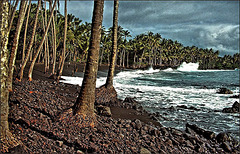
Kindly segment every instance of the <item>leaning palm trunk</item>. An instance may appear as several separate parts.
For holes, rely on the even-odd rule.
[[[26,12],[25,13],[25,8],[27,4],[27,1],[23,0],[22,0],[20,4],[20,9],[18,21],[15,34],[13,44],[11,53],[9,61],[9,70],[8,74],[9,76],[7,81],[8,85],[9,91],[12,91],[12,80],[13,76],[14,68],[16,57],[18,47],[19,39],[20,34],[24,19],[25,14]]]
[[[112,41],[112,49],[109,69],[107,78],[106,85],[107,89],[109,87],[113,87],[113,80],[115,68],[115,64],[117,51],[117,36],[118,20],[118,11],[119,1],[117,0],[115,1],[114,1],[113,22],[113,32],[112,36],[113,34]]]
[[[62,74],[63,69],[64,65],[65,57],[66,48],[66,44],[67,30],[67,0],[65,0],[65,21],[64,34],[63,49],[62,55],[62,59],[60,69],[58,73],[58,78],[57,76],[58,80],[59,80]]]
[[[1,91],[0,114],[0,144],[0,153],[8,152],[8,149],[18,145],[20,144],[13,136],[9,129],[8,117],[9,109],[8,101],[9,99],[9,93],[7,85],[8,73],[8,51],[7,47],[8,41],[8,10],[9,6],[7,1],[5,0],[1,0],[0,3],[0,31],[1,35],[0,36],[0,40],[1,64],[1,72],[0,76],[1,80]]]
[[[56,43],[56,33],[55,20],[53,15],[53,30],[54,36],[53,47],[54,45],[53,54],[53,59],[52,74],[56,73],[55,72],[56,62],[56,46],[57,48]]]
[[[46,34],[45,39],[44,43],[45,42],[46,43],[46,47],[47,51],[46,49],[45,61],[45,65],[46,69],[45,67],[46,73],[49,69],[49,48],[48,41],[48,37]],[[45,2],[45,25],[47,22],[47,10],[46,5],[47,7],[46,2],[45,0]],[[49,4],[49,8],[51,7]],[[48,9],[51,10],[52,10],[52,9]]]
[[[55,22],[55,18],[54,15],[52,20],[54,21],[52,21],[53,29],[53,37],[52,35],[53,39],[53,55],[52,60],[53,58],[52,74],[56,73],[55,72],[56,60],[56,33]],[[50,6],[52,6],[51,0],[50,2]]]
[[[10,32],[11,31],[12,25],[15,15],[17,6],[18,6],[19,0],[16,0],[13,10],[11,12],[11,17],[8,29],[8,36]]]
[[[23,49],[22,52],[22,64],[24,62],[25,56],[26,41],[27,32],[28,24],[29,17],[31,8],[31,0],[29,0],[29,4],[27,16],[25,28],[24,35]]]
[[[92,20],[92,24],[90,42],[89,50],[88,55],[87,62],[81,89],[78,97],[76,102],[73,107],[74,114],[80,114],[93,116],[94,114],[95,91],[96,87],[96,80],[97,76],[98,62],[100,45],[101,31],[103,15],[104,0],[97,0],[99,1],[94,1],[94,8]]]
[[[25,59],[23,63],[20,71],[18,75],[20,81],[21,79],[22,81],[23,75],[23,73],[28,60],[30,55],[30,51],[31,52],[34,40],[34,38],[36,30],[38,19],[39,9],[41,5],[41,0],[38,0],[38,4],[36,14],[34,23],[33,30],[31,38],[28,49],[26,55]]]
[[[48,72],[47,71],[47,44],[45,39],[44,46],[44,73]],[[46,29],[44,28],[46,28],[43,12],[43,5],[42,8],[41,12],[42,20],[43,31],[44,33]],[[46,5],[46,0],[45,2],[45,7]],[[46,7],[45,8],[46,10]]]
[[[32,81],[32,74],[35,63],[40,51],[41,50],[45,39],[49,28],[50,26],[51,20],[53,15],[54,9],[56,5],[57,0],[55,0],[53,8],[51,11],[50,19],[49,20],[47,25],[46,30],[44,33],[43,38],[41,42],[39,47],[38,48],[36,53],[30,66],[28,75],[29,81]]]

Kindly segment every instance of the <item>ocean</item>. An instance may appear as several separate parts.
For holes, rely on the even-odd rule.
[[[239,101],[239,99],[229,98],[231,96],[239,94],[239,69],[231,70],[198,70],[198,63],[183,63],[178,69],[174,70],[170,68],[163,70],[149,68],[148,70],[125,70],[116,74],[114,81],[114,86],[120,99],[123,99],[127,97],[131,97],[140,102],[144,109],[152,113],[157,112],[166,118],[159,118],[158,120],[163,126],[176,128],[184,131],[186,123],[195,124],[204,129],[212,131],[216,133],[223,132],[229,133],[235,138],[240,139],[239,130],[240,124],[239,118],[240,118],[239,114],[227,113],[222,113],[222,108],[231,107],[235,101]],[[62,82],[81,85],[82,81],[82,77],[71,77],[63,76],[64,80]],[[216,93],[218,89],[223,87],[232,90],[234,94],[218,94]],[[106,77],[99,77],[97,80],[97,88],[106,82]],[[107,74],[107,72],[98,72],[101,74]]]

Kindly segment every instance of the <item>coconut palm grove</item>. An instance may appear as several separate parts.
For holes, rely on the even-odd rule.
[[[149,95],[142,89],[128,88],[131,84],[140,85],[144,82],[149,82],[143,76],[154,81],[163,76],[174,77],[171,72],[180,73],[178,69],[183,64],[194,63],[198,65],[197,70],[205,70],[209,72],[214,70],[229,71],[236,74],[240,67],[240,54],[219,56],[220,51],[209,48],[200,48],[196,46],[185,46],[177,40],[163,38],[161,34],[150,31],[144,32],[133,37],[129,30],[118,24],[118,17],[121,13],[118,9],[121,4],[118,0],[113,1],[112,27],[102,27],[104,12],[104,0],[95,0],[91,23],[85,22],[73,14],[68,14],[68,0],[61,3],[57,0],[1,0],[0,4],[1,46],[1,96],[0,153],[139,153],[143,154],[150,153],[240,153],[239,135],[234,124],[234,135],[228,132],[228,126],[226,131],[217,131],[186,119],[184,123],[184,129],[179,129],[171,124],[165,125],[165,121],[176,121],[168,116],[180,110],[189,111],[197,115],[208,113],[214,115],[218,112],[222,117],[231,116],[239,127],[236,117],[239,117],[239,101],[234,102],[222,109],[206,109],[202,106],[187,106],[180,103],[175,106],[158,106],[159,111],[148,110],[149,106],[143,103]],[[199,84],[199,89],[204,89],[219,88],[216,97],[223,99],[228,98],[239,99],[239,82],[228,78],[233,81],[224,87],[219,87],[220,82]],[[82,80],[77,84],[71,84],[63,83],[64,76],[72,77],[73,80],[81,76]],[[99,77],[106,77],[106,82],[97,87]],[[119,79],[120,73],[129,73],[137,76],[133,78],[127,75]],[[167,80],[163,84],[159,81],[153,86],[164,85],[171,82]],[[183,79],[174,85],[185,86],[185,82]],[[64,6],[64,13],[59,12],[60,4]],[[120,80],[128,82],[119,88]],[[160,90],[158,99],[165,96]],[[151,88],[150,94],[156,92],[156,88]],[[190,103],[193,97],[189,91],[189,99]],[[170,73],[164,71],[171,68]],[[197,76],[205,75],[201,73]],[[172,95],[169,95],[168,101]]]

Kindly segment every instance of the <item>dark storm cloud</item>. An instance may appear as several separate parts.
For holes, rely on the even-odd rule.
[[[185,46],[190,46],[194,45],[203,48],[212,48],[216,50],[219,50],[221,55],[226,54],[231,54],[239,52],[239,1],[161,1],[119,1],[119,23],[123,28],[128,29],[133,37],[139,34],[151,31],[155,33],[160,33],[163,37],[168,39],[177,40]],[[84,21],[91,22],[93,3],[92,1],[73,1],[68,4],[69,11],[68,12],[73,14]],[[108,29],[112,24],[113,1],[105,1],[103,25]]]

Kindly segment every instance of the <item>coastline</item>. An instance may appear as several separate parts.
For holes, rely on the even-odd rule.
[[[239,143],[230,138],[227,134],[221,136],[209,131],[206,131],[191,125],[186,126],[186,131],[182,131],[172,128],[162,127],[154,118],[154,116],[161,116],[148,113],[134,102],[130,99],[125,101],[119,100],[118,105],[109,105],[111,109],[112,117],[107,117],[100,115],[96,115],[96,121],[94,126],[87,127],[83,128],[82,123],[88,120],[78,116],[73,116],[68,112],[62,115],[62,119],[55,120],[54,118],[64,109],[69,109],[74,103],[80,89],[79,86],[61,83],[57,84],[54,80],[48,78],[49,74],[44,74],[42,64],[36,64],[33,74],[33,83],[25,80],[21,83],[14,81],[14,92],[10,97],[10,128],[20,141],[21,139],[25,148],[12,149],[12,153],[19,149],[22,153],[39,152],[47,152],[86,153],[98,152],[107,153],[121,152],[140,153],[146,153],[150,152],[155,153],[210,153],[216,152],[223,153],[231,152],[236,153],[240,151]],[[66,64],[62,75],[71,76],[73,65]],[[98,68],[102,72],[106,72],[108,67],[102,66]],[[78,71],[79,73],[84,68],[80,64]]]

